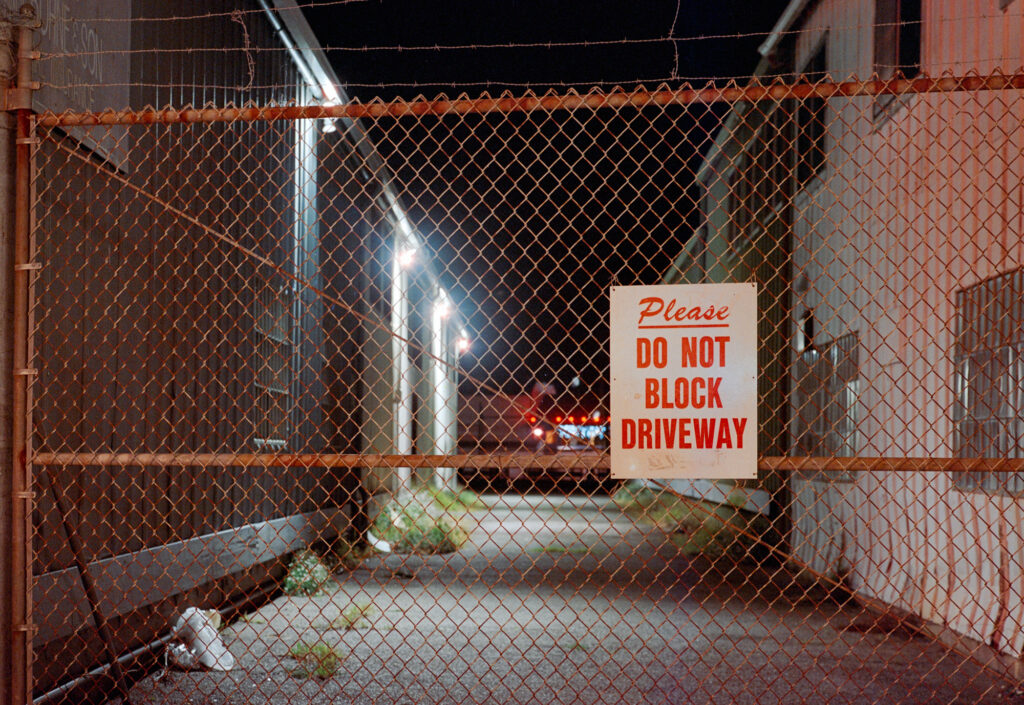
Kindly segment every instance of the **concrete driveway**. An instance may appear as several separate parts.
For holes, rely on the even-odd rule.
[[[137,684],[131,703],[580,703],[903,703],[1010,702],[1009,686],[929,641],[905,633],[883,634],[845,629],[861,615],[859,609],[798,588],[785,577],[733,559],[710,560],[684,556],[662,531],[633,521],[604,497],[485,495],[489,510],[474,512],[471,540],[459,553],[443,556],[391,556],[371,559],[357,570],[339,575],[339,587],[326,598],[280,598],[222,633],[240,666],[229,673],[173,672]],[[334,676],[325,679],[293,677],[289,648],[298,641],[323,640],[344,655]],[[365,628],[331,628],[343,611],[354,603],[371,605]]]

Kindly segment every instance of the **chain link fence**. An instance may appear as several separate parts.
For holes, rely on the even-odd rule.
[[[32,682],[40,702],[602,702],[1005,702],[1015,696],[1024,636],[1021,482],[1024,318],[1021,313],[1022,76],[782,84],[739,87],[267,108],[235,107],[39,116],[33,143],[29,397],[32,488]],[[608,291],[612,285],[754,281],[758,289],[758,481],[615,481],[609,478]]]

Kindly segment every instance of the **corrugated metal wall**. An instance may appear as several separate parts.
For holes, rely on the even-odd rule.
[[[40,280],[36,336],[41,384],[36,390],[36,448],[55,451],[255,451],[258,306],[253,281],[289,292],[293,361],[290,403],[295,407],[287,441],[291,451],[356,450],[360,417],[358,393],[360,327],[353,317],[363,292],[358,253],[380,222],[364,196],[327,189],[315,195],[317,177],[327,183],[353,150],[342,134],[320,144],[322,166],[305,176],[318,203],[306,203],[308,223],[298,223],[297,134],[310,125],[283,122],[273,125],[154,126],[120,133],[125,162],[112,165],[66,136],[61,144],[86,158],[53,157],[51,144],[39,161],[48,165],[36,178],[39,258],[49,263]],[[85,671],[108,660],[88,603],[68,534],[78,539],[118,654],[136,648],[166,632],[177,611],[188,603],[217,608],[281,576],[288,552],[346,525],[359,474],[337,470],[335,482],[325,481],[323,469],[247,468],[37,467],[35,636],[37,692],[55,687],[57,675]],[[132,22],[132,47],[190,52],[131,55],[132,106],[307,102],[298,73],[256,2],[249,2],[238,23],[229,14],[180,22]],[[310,290],[299,290],[232,250],[214,246],[202,228],[173,214],[178,208],[205,225],[263,253],[288,270],[299,244],[298,268],[314,286],[328,278],[334,296],[350,302],[350,308],[325,308]],[[135,18],[231,12],[238,2],[134,2]],[[280,49],[251,53],[252,67],[244,54],[194,51],[196,47],[244,46]],[[353,253],[352,260],[332,256],[332,270],[320,265],[319,248]],[[336,227],[319,232],[315,209],[346,215],[325,219]],[[187,576],[175,556],[184,552],[198,556]]]
[[[954,456],[956,292],[987,277],[1010,271],[1024,262],[1024,234],[1015,204],[1021,201],[1024,96],[1014,91],[911,96],[881,113],[865,98],[829,100],[828,169],[795,198],[798,212],[794,230],[794,273],[808,284],[798,295],[793,314],[812,309],[826,340],[856,332],[860,338],[861,380],[856,454],[863,456]],[[821,476],[792,478],[793,552],[818,571],[847,574],[852,587],[1018,656],[1022,646],[1022,501],[1003,487],[991,494],[955,486],[953,475],[938,473],[861,473],[844,481],[825,481]],[[928,75],[994,70],[1020,54],[1021,14],[962,0],[939,0],[926,4],[922,61]],[[871,4],[825,1],[803,20],[802,29],[820,28],[801,36],[797,60],[812,50],[816,36],[828,35],[830,73],[839,77],[872,74]]]

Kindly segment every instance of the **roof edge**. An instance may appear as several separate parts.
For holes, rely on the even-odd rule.
[[[783,33],[789,29],[789,28],[810,2],[812,0],[791,0],[791,1],[775,24],[766,40],[758,47],[758,51],[762,56],[766,56],[773,50],[780,40]]]

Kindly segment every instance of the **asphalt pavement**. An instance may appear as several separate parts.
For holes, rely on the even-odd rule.
[[[391,556],[368,559],[360,568],[338,574],[338,587],[322,598],[280,598],[224,630],[223,637],[240,665],[228,673],[172,671],[140,681],[130,696],[133,704],[166,703],[548,703],[935,703],[1015,702],[1006,683],[930,641],[907,632],[849,628],[865,617],[859,606],[795,584],[784,570],[728,557],[685,556],[665,531],[625,515],[606,496],[507,494],[484,496],[488,509],[470,513],[471,541],[457,553],[440,556]],[[339,655],[336,672],[328,678],[297,677],[289,649],[299,641],[328,643]],[[365,608],[366,618],[355,628],[341,628],[338,620],[353,604]]]

